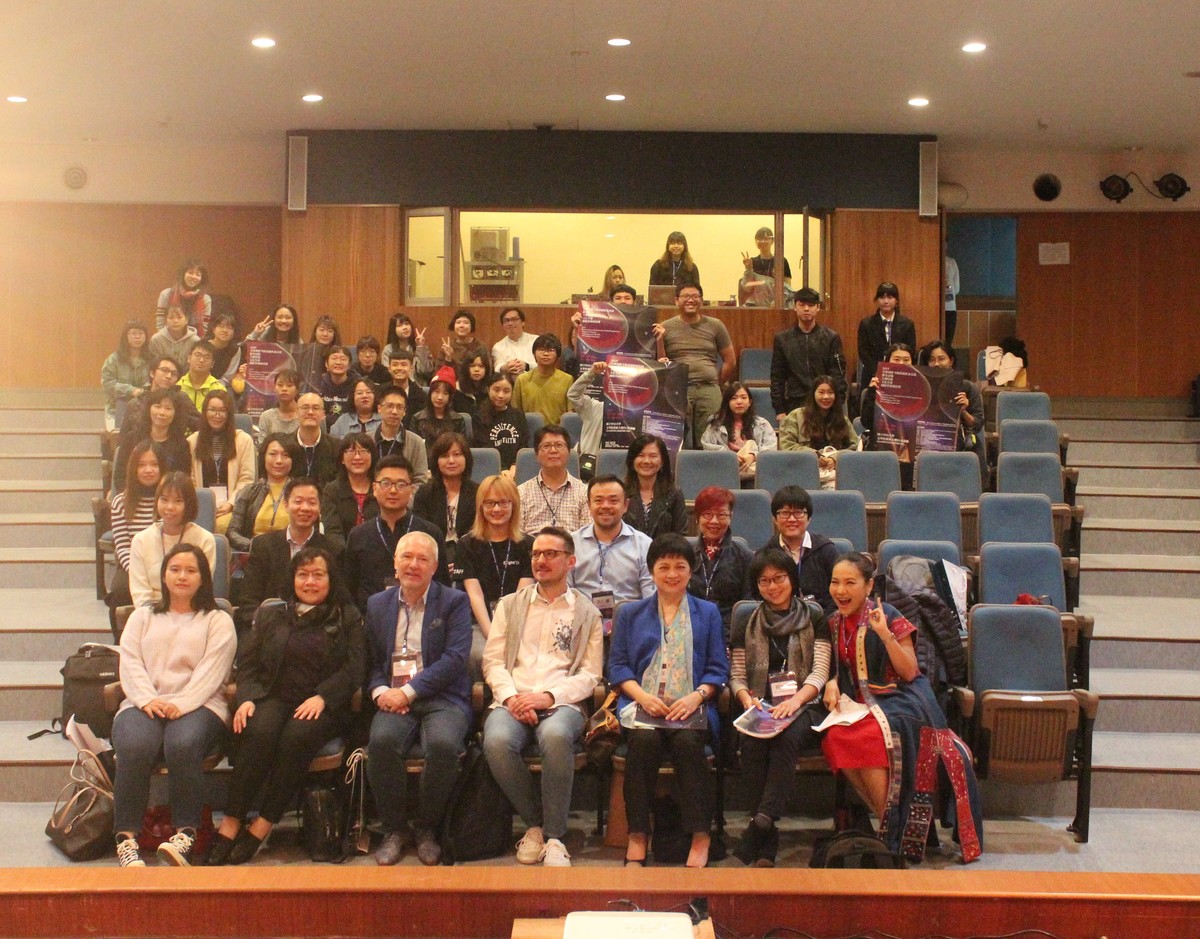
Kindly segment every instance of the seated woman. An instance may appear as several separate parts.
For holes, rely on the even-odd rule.
[[[899,851],[908,820],[915,783],[921,727],[946,728],[946,720],[934,697],[929,681],[919,670],[913,639],[916,628],[891,606],[872,599],[875,570],[871,557],[854,551],[840,558],[834,567],[830,589],[838,610],[830,620],[836,667],[822,694],[825,706],[831,713],[854,702],[873,708],[867,716],[853,724],[829,727],[822,738],[822,750],[834,773],[843,773],[880,821],[879,835],[893,851]],[[979,803],[968,761],[967,780],[976,832],[983,832]],[[875,707],[887,722],[880,723]]]
[[[209,328],[209,341],[213,348],[213,364],[211,373],[230,389],[240,395],[240,390],[231,388],[235,377],[245,378],[240,344],[235,339],[237,323],[233,314],[229,312],[220,312],[211,317]]]
[[[198,547],[205,556],[210,574],[216,565],[216,545],[212,534],[195,523],[198,510],[196,491],[189,477],[184,473],[176,471],[164,474],[158,484],[155,504],[156,522],[135,535],[130,543],[128,576],[131,596],[134,605],[139,607],[161,601],[160,571],[165,554],[174,546],[184,542]]]
[[[114,828],[118,861],[122,867],[144,867],[137,841],[149,797],[150,779],[156,763],[164,755],[168,770],[170,813],[176,832],[158,847],[158,854],[171,864],[188,866],[205,799],[202,765],[225,735],[229,711],[223,687],[230,673],[238,643],[231,617],[216,606],[210,567],[204,553],[193,544],[176,544],[162,561],[159,574],[159,597],[154,606],[135,609],[121,637],[119,674],[125,698],[114,719],[112,737],[117,766],[114,788]]]
[[[486,380],[486,397],[481,403],[477,414],[472,423],[472,443],[474,447],[494,448],[500,455],[502,471],[515,466],[517,451],[529,445],[530,436],[525,414],[510,405],[514,387],[512,378],[505,371],[491,374]]]
[[[298,371],[291,369],[281,369],[275,375],[273,384],[276,397],[276,406],[265,410],[260,414],[257,427],[258,440],[263,441],[268,435],[277,433],[293,434],[299,426],[299,414],[297,404],[301,379]]]
[[[486,401],[488,396],[488,378],[491,368],[489,355],[474,353],[468,357],[463,366],[463,372],[457,384],[458,386],[452,397],[451,406],[457,412],[471,415],[473,419],[478,414],[480,405]]]
[[[957,356],[953,348],[940,340],[935,340],[922,347],[918,354],[917,363],[926,367],[950,369],[955,372],[962,388],[951,399],[952,404],[958,409],[960,421],[957,442],[957,450],[975,452],[980,462],[982,482],[986,485],[987,477],[986,444],[984,433],[984,410],[982,396],[979,386],[965,377],[957,368]]]
[[[454,369],[448,366],[442,366],[436,373],[430,385],[428,405],[411,416],[410,427],[416,434],[426,441],[427,448],[431,448],[433,444],[442,434],[449,433],[464,435],[466,430],[466,422],[461,414],[453,410],[450,404],[456,385]]]
[[[869,450],[881,449],[875,425],[876,417],[876,398],[878,386],[878,377],[873,377],[868,386],[863,390],[860,401],[860,420],[864,430],[864,440],[863,449]],[[914,365],[914,353],[911,347],[903,343],[894,343],[886,348],[884,360],[890,364]],[[906,445],[897,450],[900,467],[902,489],[912,489],[913,475],[912,455]]]
[[[475,336],[476,321],[473,313],[465,309],[459,309],[453,315],[447,327],[451,334],[442,340],[439,357],[434,365],[439,372],[446,366],[453,368],[458,382],[466,378],[466,364],[477,355],[483,355],[485,363],[490,361],[488,348]]]
[[[378,515],[379,510],[372,484],[378,451],[373,437],[363,432],[344,437],[337,446],[335,457],[339,475],[323,487],[321,494],[321,515],[325,534],[342,545],[354,526]]]
[[[115,496],[111,505],[111,525],[116,567],[106,600],[110,609],[132,604],[129,581],[130,550],[134,536],[155,522],[156,489],[161,476],[161,466],[153,443],[146,439],[134,447],[128,462],[124,490]],[[119,640],[114,616],[111,621],[115,641]]]
[[[703,432],[700,445],[706,450],[731,450],[738,456],[739,475],[742,480],[753,480],[756,473],[757,454],[762,451],[777,449],[778,439],[775,431],[766,418],[756,415],[753,400],[748,390],[741,382],[733,381],[726,386],[720,407]]]
[[[178,409],[173,388],[151,390],[145,397],[148,420],[148,434],[142,439],[154,443],[162,472],[179,471],[189,471],[191,467],[191,453],[185,433],[186,421]],[[113,489],[114,495],[123,488],[127,475],[128,454],[127,449],[131,440],[135,444],[139,442],[128,436],[115,455],[113,471]]]
[[[410,317],[404,313],[395,313],[389,320],[386,334],[387,338],[382,353],[382,365],[387,368],[393,355],[402,351],[409,354],[413,363],[416,381],[421,384],[427,383],[434,371],[433,359],[424,339],[425,330],[416,330]]]
[[[456,563],[456,548],[458,540],[469,532],[476,519],[476,494],[479,486],[471,477],[473,462],[471,450],[466,438],[461,433],[446,433],[437,438],[429,452],[430,480],[419,489],[413,500],[412,509],[415,514],[434,524],[446,534],[441,550],[446,559],[452,582],[459,583],[462,578],[461,566]]]
[[[372,382],[365,378],[359,378],[353,381],[350,393],[350,401],[351,409],[337,418],[329,432],[331,436],[343,438],[353,434],[363,434],[374,435],[381,424],[381,418],[377,411],[377,392]]]
[[[730,526],[736,498],[733,492],[722,487],[710,486],[697,493],[693,508],[701,535],[688,539],[696,553],[696,564],[687,588],[691,595],[717,604],[721,615],[725,640],[729,641],[733,604],[749,597],[748,573],[753,555],[744,541],[734,541]]]
[[[302,344],[298,313],[295,308],[287,304],[280,304],[269,317],[265,318],[257,324],[252,332],[247,335],[247,340],[258,340],[297,345]]]
[[[730,691],[744,710],[761,707],[777,720],[795,716],[791,724],[774,737],[764,739],[746,735],[741,738],[742,767],[752,818],[734,854],[746,865],[774,867],[779,835],[774,823],[784,815],[795,787],[797,757],[805,750],[818,744],[818,734],[812,729],[827,716],[820,699],[830,674],[831,642],[828,621],[819,606],[802,598],[798,568],[790,556],[779,548],[768,548],[755,556],[748,576],[761,600],[748,622],[735,628],[731,641],[731,668]]]
[[[283,490],[295,467],[303,465],[303,459],[293,435],[282,433],[272,433],[265,438],[259,451],[258,478],[239,493],[236,499],[226,534],[233,551],[248,552],[253,538],[266,532],[285,529],[289,522],[287,507],[283,500]]]
[[[227,530],[232,516],[233,504],[241,490],[255,479],[256,457],[254,444],[250,435],[236,428],[234,423],[235,407],[229,392],[215,389],[207,394],[202,405],[200,429],[188,441],[191,453],[191,467],[193,484],[198,488],[204,487],[213,490],[216,503],[216,533],[224,534]]]
[[[485,638],[490,632],[491,616],[500,599],[532,583],[530,552],[534,538],[522,533],[520,527],[520,498],[517,486],[508,475],[492,475],[479,484],[475,498],[476,512],[472,529],[459,540],[456,559],[462,570],[463,587],[469,598],[475,622]]]
[[[123,326],[116,350],[107,357],[101,368],[101,384],[106,396],[105,418],[107,430],[118,429],[125,405],[131,400],[142,395],[150,379],[150,366],[148,358],[148,348],[149,332],[147,326],[139,321],[131,320]]]
[[[339,327],[335,320],[330,315],[320,315],[315,323],[309,341],[309,342],[327,350],[331,348],[343,346]],[[321,353],[322,358],[325,353]]]
[[[809,450],[817,453],[822,488],[834,488],[836,477],[838,453],[858,449],[859,438],[846,414],[844,402],[832,376],[822,375],[814,379],[813,388],[805,405],[792,411],[780,424],[779,445],[780,450]]]
[[[308,765],[328,742],[344,733],[349,725],[351,700],[365,679],[365,640],[361,615],[353,605],[339,603],[338,567],[328,550],[305,546],[291,559],[292,591],[286,602],[266,601],[255,614],[254,625],[238,655],[237,704],[232,726],[238,742],[223,820],[213,840],[208,865],[240,864],[251,859],[285,811],[293,804]],[[256,804],[260,814],[246,827],[246,814]]]
[[[671,533],[653,540],[646,557],[657,590],[649,597],[622,605],[616,612],[607,669],[608,682],[621,692],[619,704],[628,750],[624,791],[629,834],[625,865],[645,865],[650,827],[650,808],[657,786],[658,772],[664,755],[669,755],[678,777],[683,826],[692,836],[688,867],[707,866],[712,816],[712,796],[705,753],[706,742],[716,746],[719,731],[715,701],[730,672],[719,611],[715,605],[688,595],[686,589],[694,564],[693,550],[682,536]],[[666,726],[638,726],[646,721],[669,722]]]
[[[668,236],[664,252],[660,258],[654,262],[650,270],[648,283],[652,286],[659,285],[700,287],[700,277],[697,266],[691,257],[685,235],[679,231],[673,231]]]
[[[664,440],[656,436],[641,434],[632,441],[627,452],[625,486],[630,503],[623,520],[632,527],[647,534],[651,539],[663,534],[672,533],[683,534],[687,526],[687,507],[682,492],[674,483],[670,460]]]

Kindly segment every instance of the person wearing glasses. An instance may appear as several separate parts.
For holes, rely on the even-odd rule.
[[[568,472],[570,438],[565,428],[557,424],[547,424],[535,433],[533,446],[540,469],[537,475],[519,486],[521,506],[521,529],[527,533],[537,532],[546,527],[560,527],[570,531],[576,531],[591,521],[583,482]]]
[[[145,393],[129,401],[120,430],[119,445],[131,448],[148,435],[149,429],[148,393],[157,390],[170,390],[176,413],[185,434],[198,430],[201,419],[197,408],[176,384],[179,377],[179,367],[168,355],[151,360],[150,381]]]
[[[309,392],[300,396],[297,403],[297,410],[300,424],[292,436],[300,449],[303,460],[294,471],[294,475],[315,478],[321,487],[338,477],[338,465],[335,453],[337,440],[326,433],[325,428],[326,413],[324,401],[319,393]]]
[[[811,497],[801,486],[784,486],[776,492],[772,499],[771,507],[776,532],[758,552],[774,546],[785,551],[797,565],[800,572],[800,586],[803,596],[815,599],[827,615],[832,615],[836,608],[829,591],[829,582],[838,554],[837,547],[825,536],[809,531],[813,508]]]
[[[475,497],[474,525],[459,541],[456,557],[462,567],[463,587],[469,597],[474,619],[485,639],[490,633],[491,618],[501,599],[532,583],[530,554],[534,538],[522,533],[519,523],[521,504],[518,488],[506,474],[488,476],[479,484]]]
[[[412,467],[402,456],[389,456],[377,462],[374,469],[373,490],[379,510],[377,515],[350,530],[342,560],[347,588],[360,610],[365,610],[369,599],[389,586],[395,566],[394,559],[398,543],[408,532],[421,532],[433,538],[438,545],[445,541],[445,533],[440,527],[412,513],[410,509],[413,493]],[[438,551],[435,560],[435,580],[446,586],[450,586],[450,577],[444,553]]]
[[[694,501],[693,511],[698,523],[699,536],[688,539],[696,553],[696,563],[687,589],[691,595],[717,604],[720,611],[727,643],[730,636],[732,609],[736,602],[749,597],[748,573],[753,555],[744,539],[733,537],[730,526],[736,499],[735,493],[723,487],[711,486],[701,490]]]
[[[506,336],[494,344],[491,351],[491,359],[493,370],[507,374],[515,381],[516,377],[526,371],[537,367],[537,362],[534,355],[533,344],[538,336],[523,331],[526,317],[523,311],[517,307],[510,307],[503,310],[500,315],[500,322]]]
[[[403,456],[412,467],[414,484],[421,485],[430,479],[426,442],[417,434],[404,426],[408,408],[408,400],[403,389],[398,386],[391,386],[381,390],[378,403],[380,422],[374,436],[377,450],[380,458],[396,455]],[[397,358],[392,361],[403,361]]]

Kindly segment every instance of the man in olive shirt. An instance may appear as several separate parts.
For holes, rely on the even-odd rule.
[[[720,408],[722,393],[720,388],[734,376],[736,358],[730,337],[724,324],[718,319],[701,315],[702,292],[699,286],[684,284],[676,287],[676,304],[680,314],[654,326],[654,334],[659,339],[660,355],[688,365],[688,412],[684,442],[692,441],[691,448],[701,450],[700,439],[710,419]]]

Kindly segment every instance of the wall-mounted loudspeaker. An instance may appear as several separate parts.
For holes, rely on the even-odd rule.
[[[307,182],[308,138],[304,136],[289,136],[287,156],[287,207],[289,211],[305,211],[307,207]]]
[[[1058,177],[1053,174],[1045,173],[1037,177],[1033,183],[1033,192],[1038,199],[1045,202],[1053,201],[1060,195],[1062,186]]]
[[[936,217],[938,213],[938,145],[936,141],[929,141],[919,143],[919,215],[923,217]]]

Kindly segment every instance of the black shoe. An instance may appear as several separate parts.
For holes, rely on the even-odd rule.
[[[206,861],[206,866],[223,866],[229,863],[230,854],[235,844],[234,840],[217,833],[213,837]]]
[[[779,842],[779,829],[773,826],[766,832],[759,850],[758,855],[754,862],[754,867],[767,868],[775,868]]]
[[[755,824],[752,820],[747,826],[737,846],[732,852],[733,856],[748,866],[754,865],[760,856],[763,846],[773,829],[764,829]]]
[[[252,859],[258,851],[262,844],[262,840],[251,834],[247,828],[243,828],[239,833],[232,846],[227,859],[227,863],[233,865],[240,865]]]

